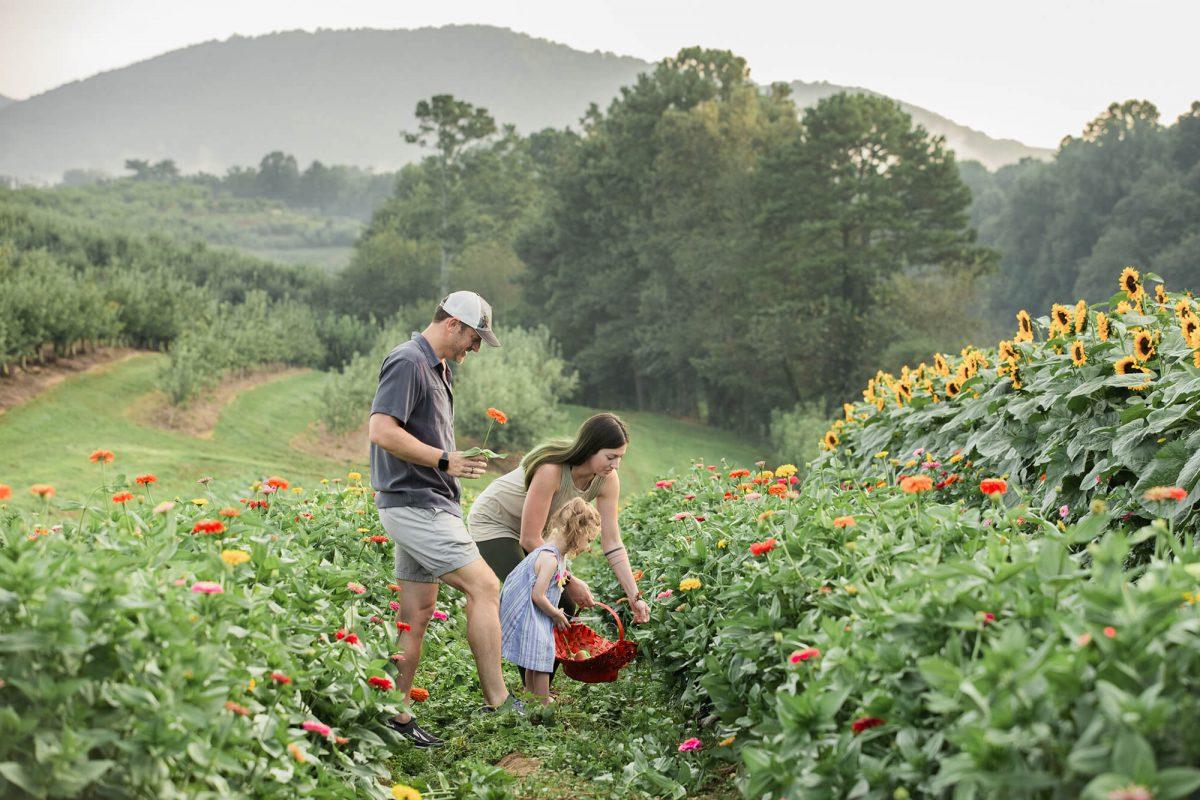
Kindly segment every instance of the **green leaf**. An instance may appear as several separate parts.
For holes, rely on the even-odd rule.
[[[1200,769],[1189,767],[1173,767],[1159,771],[1156,782],[1158,791],[1156,797],[1166,800],[1185,797],[1200,788]]]
[[[31,795],[38,798],[46,797],[45,789],[25,767],[15,762],[0,763],[0,774],[7,780]]]
[[[1123,729],[1118,735],[1113,752],[1113,767],[1123,773],[1131,776],[1140,782],[1148,782],[1154,775],[1156,767],[1153,751],[1149,744],[1140,734],[1128,729]]]

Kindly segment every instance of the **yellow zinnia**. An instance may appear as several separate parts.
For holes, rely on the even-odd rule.
[[[780,466],[775,470],[775,474],[780,477],[789,478],[797,474],[798,470],[796,466],[792,464],[785,464]]]
[[[391,793],[394,800],[423,800],[420,792],[409,786],[401,784],[394,784],[391,788]]]
[[[700,580],[696,578],[687,578],[680,581],[679,586],[679,590],[685,592],[701,588],[702,584]]]
[[[236,566],[247,562],[251,560],[250,554],[240,550],[223,550],[220,555],[221,559],[229,566]]]
[[[206,498],[194,498],[191,502],[198,507],[206,505],[210,501]]]
[[[362,476],[361,473],[354,471],[348,473],[348,478],[351,480],[361,480]]]

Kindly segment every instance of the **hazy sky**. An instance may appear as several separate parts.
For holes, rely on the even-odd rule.
[[[1002,3],[973,0],[795,0],[788,2],[681,0],[591,0],[587,3],[539,0],[422,2],[363,0],[0,0],[0,93],[21,99],[75,80],[197,42],[280,30],[353,27],[408,28],[460,23],[496,24],[587,50],[604,50],[656,60],[693,43],[730,49],[747,58],[755,80],[821,80],[870,88],[927,108],[993,135],[1053,147],[1063,135],[1075,133],[1111,101],[1133,97],[1151,99],[1170,122],[1200,96],[1195,38],[1200,26],[1200,3],[1189,0],[1010,0]]]

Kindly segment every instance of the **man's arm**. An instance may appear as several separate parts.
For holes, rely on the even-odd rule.
[[[369,438],[371,443],[381,447],[399,459],[422,466],[436,468],[443,452],[439,448],[423,443],[403,428],[395,418],[385,413],[372,413],[369,422]],[[453,477],[475,478],[481,475],[487,464],[485,459],[465,458],[460,450],[449,453],[449,468],[446,472]]]

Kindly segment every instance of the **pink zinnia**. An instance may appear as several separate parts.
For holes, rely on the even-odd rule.
[[[674,515],[673,519],[677,521],[683,520],[690,516],[690,514],[686,512],[679,512]]]
[[[346,588],[353,593],[361,595],[365,593],[366,591],[365,587],[358,583],[353,581],[347,583]]]
[[[994,622],[996,618],[994,614],[990,612],[981,612],[981,618],[982,624],[986,625],[989,623]]]
[[[270,673],[270,678],[276,682],[283,685],[287,685],[292,683],[292,679],[280,671],[274,671]]]
[[[688,501],[694,500],[696,496],[695,494],[688,494],[686,495],[685,495],[684,499]]]
[[[674,484],[675,480],[660,480],[656,482],[656,488],[670,488]]]
[[[432,615],[435,620],[444,621],[448,619],[448,615],[441,611],[435,610]]]
[[[396,601],[389,601],[389,606],[391,610],[396,611],[400,610],[400,604]]]
[[[695,737],[692,737],[680,743],[678,747],[678,752],[686,752],[701,749],[702,745],[701,740]]]
[[[332,729],[328,726],[316,720],[308,720],[302,723],[302,728],[307,731],[318,733],[323,736],[328,736],[332,733]]]
[[[368,679],[369,685],[382,691],[389,691],[393,689],[394,685],[390,678],[379,676],[373,676]]]
[[[673,590],[669,589],[657,594],[657,599],[661,600],[669,598],[673,595]]]
[[[757,500],[762,497],[761,493],[757,492],[750,492],[745,495],[743,499],[749,501]]]
[[[191,587],[191,591],[196,593],[215,594],[223,593],[223,587],[218,583],[207,581],[200,581],[195,583]]]
[[[1060,518],[1065,519],[1069,514],[1069,506],[1065,504],[1060,507],[1058,511]]]
[[[885,720],[877,717],[862,717],[852,722],[851,728],[856,735],[868,729],[876,727],[885,724]]]
[[[1111,626],[1106,626],[1103,630],[1104,635],[1108,638],[1116,638],[1117,632],[1115,628]]]
[[[818,658],[820,655],[820,650],[816,648],[809,648],[796,651],[791,654],[790,659],[791,663],[795,664],[809,660]]]

